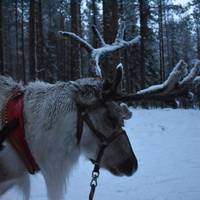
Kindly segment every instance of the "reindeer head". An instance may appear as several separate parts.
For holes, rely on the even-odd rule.
[[[96,160],[98,153],[104,144],[105,143],[104,139],[106,140],[110,140],[108,143],[102,158],[100,165],[104,168],[108,170],[112,173],[116,175],[132,175],[136,170],[138,165],[136,157],[133,151],[127,135],[123,129],[124,125],[124,121],[130,118],[132,114],[131,113],[127,106],[123,103],[118,102],[114,100],[116,94],[117,88],[121,80],[122,69],[118,67],[117,75],[114,82],[110,83],[99,78],[92,78],[80,79],[75,82],[77,88],[75,98],[77,104],[82,110],[83,120],[87,115],[87,119],[83,121],[83,131],[82,136],[80,140],[80,146],[83,153],[88,159],[92,160]]]
[[[75,81],[76,89],[75,100],[78,107],[83,109],[86,114],[83,114],[84,122],[83,132],[80,144],[84,153],[89,159],[96,160],[97,155],[106,139],[113,138],[105,150],[105,152],[102,159],[101,166],[107,169],[111,172],[117,175],[124,175],[122,174],[131,175],[137,168],[137,160],[135,156],[125,131],[123,130],[124,120],[131,118],[131,113],[124,104],[120,104],[117,100],[117,89],[122,77],[122,68],[118,67],[115,80],[112,82],[105,81],[100,78],[88,78]],[[102,57],[118,50],[138,43],[141,37],[139,36],[129,41],[124,41],[124,35],[125,23],[119,19],[119,29],[115,41],[111,44],[107,44],[95,26],[93,26],[93,30],[98,39],[99,39],[100,47],[96,48],[91,45],[85,40],[73,33],[60,31],[58,33],[61,38],[71,38],[80,43],[87,50],[90,55],[90,74],[100,77],[102,76],[101,69],[99,65]]]

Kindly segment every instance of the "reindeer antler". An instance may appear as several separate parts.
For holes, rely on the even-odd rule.
[[[59,36],[61,36],[63,38],[71,38],[75,40],[81,44],[88,52],[91,56],[91,60],[90,62],[91,68],[93,72],[96,76],[98,76],[102,77],[101,69],[99,65],[100,61],[101,58],[106,55],[114,52],[120,49],[128,47],[138,43],[140,40],[140,36],[138,36],[135,38],[129,41],[125,41],[124,38],[125,23],[123,21],[119,20],[118,22],[119,26],[115,41],[111,44],[107,44],[104,40],[97,28],[94,25],[92,28],[93,31],[95,35],[96,35],[100,42],[100,47],[96,48],[95,48],[91,45],[85,40],[80,37],[74,33],[68,32],[59,31]]]
[[[200,66],[200,61],[198,60],[195,65],[187,75],[187,64],[181,59],[174,68],[170,74],[167,80],[161,84],[151,86],[148,88],[141,90],[134,94],[117,94],[117,87],[121,79],[122,69],[122,64],[117,70],[116,77],[113,83],[108,83],[104,85],[106,89],[104,94],[103,94],[105,98],[110,99],[114,99],[120,101],[132,101],[151,100],[169,102],[174,102],[176,98],[181,97],[186,97],[189,93],[190,88],[196,76],[198,75]],[[120,49],[139,43],[140,39],[140,36],[138,36],[133,39],[129,41],[125,41],[124,38],[125,23],[119,19],[118,23],[119,25],[117,34],[115,40],[112,44],[107,44],[102,36],[98,30],[94,25],[92,28],[93,32],[97,37],[99,41],[100,47],[96,48],[94,47],[85,40],[74,33],[68,32],[58,31],[59,35],[63,38],[70,38],[75,40],[81,44],[91,55],[90,66],[94,75],[102,77],[101,69],[99,65],[100,60],[103,56],[114,52]]]
[[[188,97],[190,89],[193,82],[193,81],[200,71],[200,61],[198,60],[195,64],[195,65],[187,75],[187,64],[182,60],[180,60],[174,68],[170,74],[168,78],[164,83],[157,85],[149,86],[151,87],[141,90],[134,94],[127,94],[129,95],[123,94],[119,94],[115,96],[115,100],[126,101],[132,101],[151,100],[169,102],[175,102],[175,99],[179,97]]]

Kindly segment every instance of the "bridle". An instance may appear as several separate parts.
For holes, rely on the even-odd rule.
[[[79,145],[80,143],[83,131],[83,126],[84,122],[85,122],[97,139],[100,141],[101,145],[99,150],[97,154],[96,160],[91,160],[94,165],[94,167],[92,173],[92,179],[90,183],[91,191],[90,189],[89,200],[93,200],[94,195],[96,187],[97,187],[97,180],[99,176],[100,172],[99,173],[101,161],[104,154],[106,148],[116,139],[121,135],[125,133],[126,132],[122,129],[118,131],[114,131],[109,137],[107,137],[102,133],[98,130],[96,129],[88,113],[82,108],[78,107],[77,118],[77,131],[76,135],[77,139],[77,144]]]

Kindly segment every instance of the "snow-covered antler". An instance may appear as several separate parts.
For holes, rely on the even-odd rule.
[[[85,40],[80,37],[74,33],[68,32],[59,31],[59,36],[62,38],[71,38],[75,40],[81,44],[90,54],[91,55],[91,59],[90,63],[92,71],[93,72],[95,76],[102,76],[100,65],[99,66],[100,60],[101,58],[106,55],[114,52],[120,49],[128,47],[138,43],[140,40],[140,36],[138,36],[135,38],[129,41],[125,41],[124,38],[125,23],[123,21],[119,20],[119,22],[118,20],[119,26],[115,41],[111,44],[107,44],[104,40],[102,36],[98,30],[94,25],[92,28],[95,35],[96,35],[100,42],[100,47],[96,48],[95,48],[91,45]]]
[[[148,100],[163,101],[169,103],[174,103],[176,98],[181,97],[189,97],[189,92],[196,76],[199,74],[200,68],[200,62],[198,59],[194,66],[188,74],[187,71],[187,64],[181,59],[174,68],[167,79],[162,84],[150,86],[151,87],[141,90],[134,94],[122,94],[117,92],[117,87],[121,80],[122,68],[122,64],[118,65],[117,70],[116,77],[112,83],[106,82],[105,80],[105,90],[103,94],[105,99],[112,99],[120,101],[144,101]],[[112,44],[107,44],[102,36],[98,30],[94,25],[92,29],[97,38],[98,38],[100,47],[95,48],[84,39],[73,33],[67,32],[59,31],[59,36],[62,38],[70,38],[75,40],[81,44],[91,55],[90,66],[94,76],[102,76],[101,69],[99,65],[100,60],[103,56],[114,52],[120,49],[139,43],[140,39],[140,36],[138,36],[133,39],[129,41],[125,41],[124,38],[125,23],[119,19],[118,23],[119,23],[118,31],[115,40]]]
[[[174,103],[176,98],[181,97],[188,97],[191,87],[191,85],[196,77],[200,71],[200,61],[197,61],[194,66],[188,74],[187,73],[187,64],[182,60],[180,60],[174,68],[170,74],[168,78],[164,83],[157,85],[149,86],[151,87],[141,90],[134,94],[116,94],[114,97],[115,100],[126,101],[144,101],[148,100],[163,101],[169,103]]]

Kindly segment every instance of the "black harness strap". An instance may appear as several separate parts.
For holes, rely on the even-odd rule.
[[[77,145],[81,144],[80,143],[81,137],[82,137],[83,127],[83,122],[82,113],[82,109],[78,107],[77,114],[77,133],[76,131]]]
[[[97,157],[96,161],[92,161],[94,165],[94,168],[92,172],[92,179],[90,183],[91,191],[90,189],[89,200],[93,200],[94,195],[96,187],[97,187],[97,180],[100,174],[100,163],[103,156],[105,150],[107,146],[108,145],[102,145],[97,156]]]
[[[83,109],[79,108],[78,107],[77,116],[77,131],[76,135],[77,139],[77,144],[80,144],[81,136],[82,138],[83,126],[83,122],[85,122],[92,131],[95,136],[100,140],[101,144],[101,146],[97,155],[97,156],[96,160],[91,160],[94,165],[94,168],[92,172],[92,179],[90,183],[91,191],[90,189],[89,200],[93,200],[94,195],[97,184],[97,178],[99,177],[100,171],[99,173],[100,168],[100,164],[104,153],[106,148],[117,138],[122,134],[124,133],[123,129],[119,130],[121,131],[116,131],[111,134],[111,136],[107,137],[101,133],[101,132],[96,129],[88,114],[85,112],[83,112]]]
[[[88,114],[86,113],[85,112],[82,116],[83,119],[91,130],[92,130],[93,134],[99,139],[102,144],[102,145],[106,145],[107,146],[122,134],[123,130],[119,131],[116,131],[111,134],[111,136],[107,137],[104,135],[99,131],[95,128]]]
[[[91,183],[91,190],[89,196],[89,200],[93,200],[94,195],[95,191],[97,185],[92,184],[94,185],[92,185]]]

